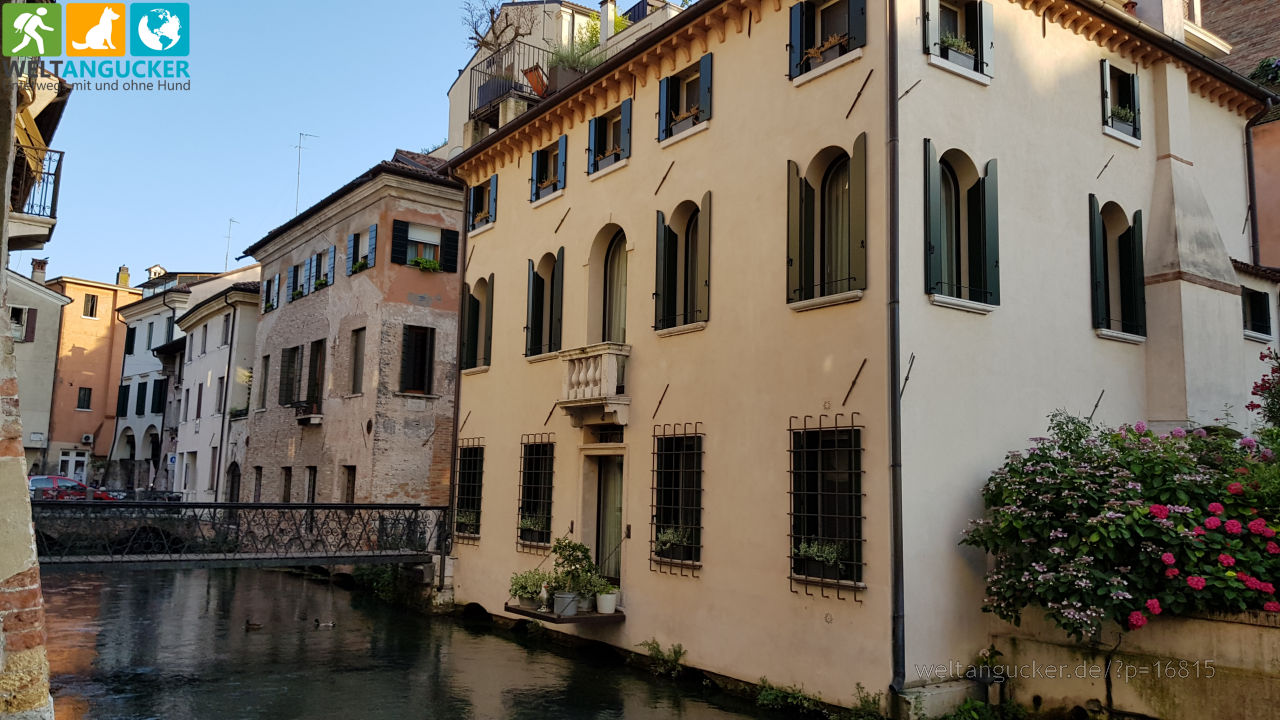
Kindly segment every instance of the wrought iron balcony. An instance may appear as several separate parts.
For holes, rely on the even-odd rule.
[[[606,342],[560,352],[559,356],[566,364],[559,405],[570,417],[573,425],[578,428],[585,424],[605,423],[627,425],[631,397],[626,395],[625,380],[626,363],[631,350],[630,345]]]
[[[51,234],[56,223],[57,208],[63,152],[17,144],[10,200],[10,250],[34,249],[42,247]]]
[[[480,61],[472,68],[470,76],[470,117],[482,120],[496,127],[501,103],[511,97],[534,104],[550,93],[550,51],[523,42],[515,41],[496,51],[488,57]]]

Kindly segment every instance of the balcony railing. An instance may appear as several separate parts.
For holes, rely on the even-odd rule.
[[[496,118],[500,103],[511,96],[534,103],[549,94],[550,51],[516,40],[479,62],[472,68],[470,78],[470,116],[488,121]]]
[[[320,425],[323,421],[323,408],[322,401],[316,399],[314,400],[303,400],[293,403],[297,422],[301,425]]]
[[[64,152],[17,144],[10,207],[14,212],[53,219],[57,217],[57,203],[60,183],[61,163]]]
[[[560,358],[566,362],[559,406],[573,418],[574,427],[581,426],[587,410],[592,410],[592,420],[626,425],[630,399],[626,394],[625,381],[626,364],[631,350],[629,345],[607,342],[559,352]]]

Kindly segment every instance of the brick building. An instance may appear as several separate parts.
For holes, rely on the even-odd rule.
[[[380,163],[245,250],[262,264],[261,302],[250,401],[249,442],[240,500],[272,502],[410,502],[446,505],[454,433],[458,327],[461,285],[457,244],[463,206],[461,186],[439,170],[442,162],[416,153],[397,150],[392,160]]]

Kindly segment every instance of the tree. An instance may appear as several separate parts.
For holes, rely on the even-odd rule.
[[[474,49],[496,51],[515,41],[532,34],[537,16],[538,6],[530,5],[505,5],[503,0],[463,0],[463,23],[469,32],[468,42]]]

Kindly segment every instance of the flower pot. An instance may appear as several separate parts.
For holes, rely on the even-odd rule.
[[[521,541],[529,543],[545,543],[543,536],[544,531],[526,528],[524,529],[520,529],[519,536]]]
[[[586,595],[578,597],[578,610],[584,613],[592,613],[596,612],[597,603],[595,595]]]
[[[945,60],[969,70],[976,70],[974,55],[962,52],[942,45],[942,56]]]
[[[519,607],[526,609],[536,610],[540,606],[539,599],[535,597],[531,598],[520,597],[518,600]]]
[[[840,44],[822,51],[821,52],[821,63],[825,63],[838,58],[845,53],[843,44]]]
[[[797,574],[802,576],[826,580],[839,580],[839,566],[830,564],[810,558],[800,558],[795,560],[793,566]]]
[[[695,115],[685,118],[671,125],[668,136],[673,136],[692,128],[698,121],[699,115],[695,114]]]
[[[576,593],[568,592],[558,592],[554,594],[553,607],[554,614],[562,616],[571,616],[576,615],[578,608],[578,597]]]
[[[566,87],[573,82],[585,74],[580,71],[566,67],[554,66],[550,68],[549,86],[551,91],[557,91]]]
[[[600,594],[596,597],[597,612],[601,614],[613,614],[616,609],[618,598],[618,593]]]
[[[1130,136],[1134,136],[1134,128],[1133,123],[1123,121],[1112,117],[1111,122],[1111,127],[1115,130],[1119,132]]]

